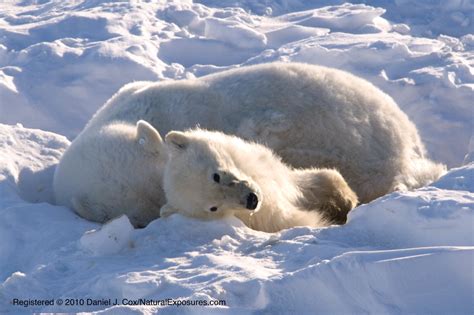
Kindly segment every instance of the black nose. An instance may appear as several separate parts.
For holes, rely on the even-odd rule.
[[[258,199],[257,195],[253,193],[249,193],[247,197],[246,206],[247,209],[251,210],[255,210],[257,207],[258,203]]]

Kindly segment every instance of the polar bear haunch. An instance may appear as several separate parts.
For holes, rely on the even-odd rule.
[[[296,226],[324,226],[334,222],[341,223],[345,222],[347,214],[357,203],[357,197],[337,171],[326,169],[293,169],[287,165],[267,147],[218,132],[196,129],[183,132],[172,131],[166,135],[166,142],[170,155],[164,169],[163,182],[167,203],[161,210],[161,216],[167,216],[175,212],[189,216],[205,219],[213,219],[231,215],[237,216],[248,226],[254,229],[269,232],[273,232]]]

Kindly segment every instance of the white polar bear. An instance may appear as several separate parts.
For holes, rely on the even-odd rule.
[[[101,127],[94,133],[86,133],[76,139],[65,152],[55,172],[53,184],[56,202],[74,209],[81,216],[89,220],[102,223],[126,213],[134,227],[144,227],[151,221],[159,217],[159,210],[165,201],[162,189],[162,174],[167,155],[163,151],[161,137],[155,129],[144,121],[140,121],[135,125],[116,122]]]
[[[170,199],[163,212],[167,216],[177,206],[185,215],[196,217],[205,217],[211,203],[216,206],[216,211],[209,218],[232,214],[244,207],[254,210],[262,204],[265,210],[255,216],[256,222],[248,222],[249,215],[237,213],[250,227],[267,231],[275,231],[288,227],[299,225],[321,226],[331,223],[345,223],[348,211],[357,204],[357,197],[337,171],[326,169],[292,170],[268,149],[261,145],[245,143],[242,139],[225,135],[221,133],[198,130],[186,133],[172,132],[166,137],[172,144],[165,146],[159,133],[145,121],[140,120],[135,126],[117,121],[104,126],[95,133],[84,134],[73,142],[64,154],[55,172],[54,187],[57,203],[71,207],[81,216],[89,220],[102,223],[126,213],[134,227],[143,227],[160,216],[160,209],[165,203],[163,188],[163,173],[176,175],[165,182]],[[206,185],[207,175],[203,173],[203,169],[215,171],[213,181],[219,181],[228,188],[219,192]],[[299,208],[313,211],[303,213]],[[178,155],[174,152],[186,152]],[[264,219],[266,215],[274,217]]]
[[[337,215],[345,219],[347,212],[357,204],[357,197],[337,171],[328,169],[303,169],[295,170],[283,163],[279,157],[266,147],[218,132],[197,129],[184,132],[173,131],[166,135],[166,142],[170,155],[165,167],[163,182],[167,203],[161,210],[161,216],[165,217],[176,212],[187,216],[208,219],[221,218],[225,216],[234,215],[241,219],[246,225],[253,229],[268,232],[274,232],[296,226],[324,226],[333,222]]]
[[[158,82],[137,82],[126,85],[103,106],[90,121],[78,139],[91,133],[95,134],[99,128],[116,120],[135,124],[140,118],[149,122],[163,135],[172,130],[184,130],[198,125],[204,129],[221,131],[264,144],[274,150],[288,164],[294,167],[336,168],[357,194],[361,202],[365,203],[394,190],[416,188],[435,180],[445,171],[444,167],[425,158],[425,150],[415,127],[391,98],[368,82],[346,72],[325,67],[298,63],[270,63],[239,68],[194,79]]]
[[[161,139],[157,137],[172,130],[184,130],[199,125],[203,128],[220,131],[264,144],[272,149],[288,164],[296,168],[333,168],[339,170],[363,203],[394,190],[419,187],[438,178],[444,170],[442,165],[436,164],[425,158],[425,151],[415,127],[392,99],[369,83],[346,72],[319,66],[296,63],[271,63],[239,68],[190,80],[156,82],[137,82],[126,85],[98,111],[63,156],[55,174],[54,189],[57,203],[71,207],[84,217],[99,222],[123,213],[129,214],[135,226],[145,224],[155,217],[164,202],[161,179],[166,154],[160,154]],[[150,133],[154,140],[148,150],[155,148],[154,154],[146,154],[136,144],[137,132]],[[327,210],[326,215],[334,213],[333,221],[341,223],[345,220],[338,211]],[[141,119],[149,121],[159,132],[142,122],[142,132],[133,127]]]

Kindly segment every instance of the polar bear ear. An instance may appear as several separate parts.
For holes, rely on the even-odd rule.
[[[175,131],[170,131],[165,137],[165,141],[166,143],[171,145],[172,147],[176,149],[183,150],[187,147],[189,143],[189,139],[187,137],[183,132]]]
[[[161,149],[163,141],[158,131],[151,125],[147,122],[143,120],[139,120],[136,125],[137,131],[136,138],[139,144],[143,146],[147,150],[153,152],[157,152]]]

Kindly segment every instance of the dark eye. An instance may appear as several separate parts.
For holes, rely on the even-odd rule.
[[[218,210],[218,208],[216,207],[211,207],[210,210],[212,212],[214,212]]]
[[[216,173],[214,173],[213,176],[213,180],[217,183],[221,182],[220,181],[220,175]]]

